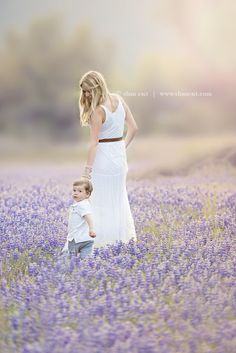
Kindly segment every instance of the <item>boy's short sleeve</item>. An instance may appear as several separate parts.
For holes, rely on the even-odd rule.
[[[81,201],[83,202],[79,202],[78,211],[81,216],[82,217],[88,214],[91,214],[92,213],[91,209],[91,205],[90,205],[89,201],[83,201],[85,202]]]

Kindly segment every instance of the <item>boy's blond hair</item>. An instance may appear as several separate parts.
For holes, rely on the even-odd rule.
[[[82,179],[75,180],[73,183],[73,186],[85,186],[85,190],[88,195],[89,193],[89,197],[90,196],[93,190],[93,188],[92,183],[88,180],[84,179],[80,178]]]

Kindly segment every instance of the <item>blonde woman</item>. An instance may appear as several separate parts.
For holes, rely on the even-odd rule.
[[[131,211],[126,188],[126,178],[128,169],[126,153],[126,149],[134,137],[137,132],[138,128],[134,118],[128,106],[120,95],[109,92],[104,78],[102,74],[96,71],[89,71],[83,75],[80,81],[80,87],[81,89],[79,101],[80,119],[81,126],[89,126],[90,130],[90,140],[88,153],[85,168],[82,176],[91,180],[93,187],[93,192],[90,198],[96,236],[96,246],[102,246],[120,241],[127,242],[132,238],[136,241],[136,234],[134,222]],[[124,133],[125,124],[127,124],[127,133],[125,138],[123,137]]]

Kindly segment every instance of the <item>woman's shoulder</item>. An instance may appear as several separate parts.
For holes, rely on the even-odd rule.
[[[98,104],[95,108],[94,113],[97,114],[103,114],[104,110],[102,107],[101,103],[99,106]]]
[[[91,126],[92,123],[98,119],[100,119],[103,123],[104,119],[104,115],[105,117],[104,109],[100,106],[102,105],[98,105],[92,113],[90,117],[90,121],[89,125]]]
[[[122,104],[125,110],[126,110],[127,104],[125,100],[120,94],[116,93],[114,94],[117,98]]]
[[[117,100],[121,100],[123,103],[124,100],[120,94],[116,93],[111,93],[111,96],[117,99]]]
[[[112,93],[115,95],[113,96],[117,96],[116,97],[122,104],[125,111],[126,111],[127,104],[126,103],[124,99],[121,95],[117,93]]]

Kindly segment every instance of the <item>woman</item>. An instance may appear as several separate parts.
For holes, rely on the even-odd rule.
[[[90,142],[86,165],[84,170],[83,177],[91,179],[93,187],[93,192],[90,198],[96,235],[96,246],[101,246],[119,241],[127,242],[132,238],[136,241],[136,233],[133,219],[129,204],[126,186],[126,178],[128,169],[126,153],[126,149],[134,137],[138,129],[136,122],[128,106],[121,96],[109,92],[104,78],[102,74],[96,71],[89,71],[83,75],[80,81],[80,85],[81,91],[79,100],[80,118],[81,126],[90,126]],[[125,122],[128,128],[125,140],[123,138]]]

